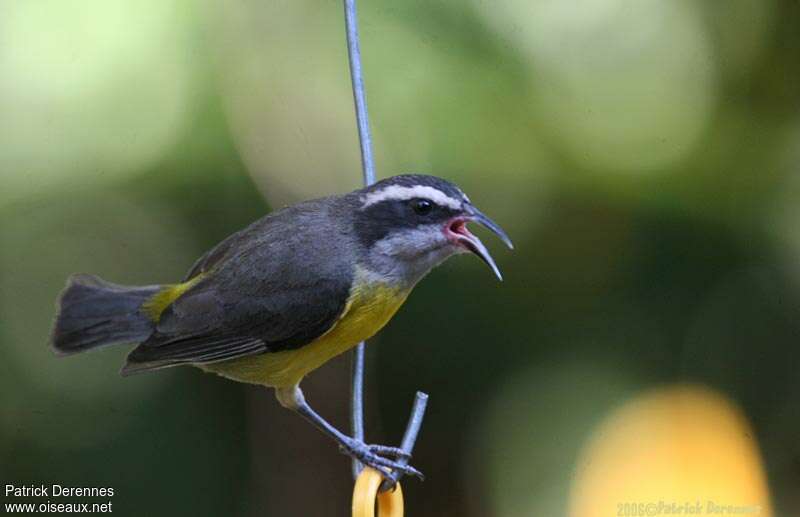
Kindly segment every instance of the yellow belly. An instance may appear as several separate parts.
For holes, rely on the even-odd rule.
[[[311,343],[294,350],[263,354],[199,366],[204,369],[238,381],[275,387],[288,387],[296,385],[305,375],[314,370],[332,358],[350,349],[360,342],[373,336],[387,323],[406,299],[409,290],[386,285],[368,285],[357,274],[356,286],[351,292],[345,311],[336,324],[324,334]]]

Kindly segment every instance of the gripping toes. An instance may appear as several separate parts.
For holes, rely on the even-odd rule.
[[[390,460],[378,455],[371,453],[362,458],[357,458],[364,464],[374,468],[379,467],[385,467],[393,471],[397,471],[401,472],[405,475],[412,475],[424,480],[424,475],[412,466],[399,462]]]
[[[411,458],[411,454],[398,447],[394,447],[381,445],[371,444],[366,444],[369,451],[375,454],[397,458],[399,458],[407,460]]]
[[[401,472],[405,475],[412,475],[424,480],[423,474],[413,467],[404,463],[411,456],[399,448],[380,445],[370,445],[354,440],[341,448],[343,452],[357,459],[362,463],[379,471],[384,477],[388,477],[391,471]],[[384,457],[389,456],[405,460],[403,462]]]

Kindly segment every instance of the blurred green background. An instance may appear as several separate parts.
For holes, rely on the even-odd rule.
[[[432,395],[414,461],[428,479],[403,483],[410,514],[483,516],[566,515],[576,462],[592,431],[615,408],[650,388],[688,380],[717,390],[739,406],[754,429],[776,515],[800,515],[800,29],[800,4],[791,0],[730,0],[725,2],[589,0],[359,1],[364,66],[379,177],[414,170],[453,179],[513,237],[517,249],[511,254],[487,237],[506,279],[501,285],[475,258],[456,258],[431,274],[368,349],[367,436],[370,442],[398,443],[416,389]],[[318,432],[279,406],[267,390],[235,384],[188,368],[123,379],[118,374],[125,347],[60,360],[46,347],[56,296],[70,272],[90,272],[122,284],[166,283],[179,279],[202,251],[277,206],[358,187],[361,179],[340,1],[39,0],[0,2],[0,461],[0,482],[115,487],[114,512],[122,515],[277,516],[349,515],[349,462]],[[343,428],[347,423],[349,358],[341,357],[305,380],[306,396],[321,413]]]

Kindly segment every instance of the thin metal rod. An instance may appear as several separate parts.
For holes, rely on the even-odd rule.
[[[374,162],[372,153],[371,136],[362,70],[357,17],[355,0],[344,0],[346,30],[350,72],[354,98],[364,182],[367,187],[375,182]],[[351,425],[353,437],[357,440],[364,441],[363,385],[364,379],[365,345],[362,341],[357,346],[353,352],[352,365],[352,384]],[[358,476],[363,467],[360,462],[354,459],[352,465],[352,469],[354,478]]]
[[[428,395],[418,391],[416,394],[414,404],[412,410],[401,444],[401,449],[409,456],[398,460],[402,464],[407,464],[412,453],[419,431],[420,431],[427,405]],[[380,489],[382,491],[391,490],[403,475],[401,471],[394,470],[390,476],[391,479],[385,479],[382,483]]]
[[[364,441],[364,421],[363,398],[364,365],[365,357],[365,344],[361,341],[357,346],[353,353],[352,360],[352,387],[351,410],[351,428],[353,437],[357,440]],[[357,478],[364,466],[357,460],[353,458],[352,465],[353,478]]]
[[[367,187],[375,182],[375,176],[372,143],[362,70],[356,7],[356,0],[344,0],[345,16],[349,61],[360,146],[364,183]],[[364,442],[364,406],[363,397],[365,350],[363,341],[354,350],[352,365],[351,427],[354,439]],[[410,456],[422,423],[429,396],[421,392],[417,392],[411,415],[400,447]],[[383,480],[382,491],[392,488],[402,476],[402,472],[394,471],[389,480]],[[352,467],[354,479],[359,475],[363,467],[357,460],[353,460]],[[408,458],[399,460],[403,463],[408,464]]]
[[[374,162],[372,152],[371,135],[363,79],[356,8],[355,0],[344,0],[349,60],[359,138],[364,180],[365,185],[369,186],[375,182]]]

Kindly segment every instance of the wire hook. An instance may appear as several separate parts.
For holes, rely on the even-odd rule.
[[[375,182],[375,174],[368,114],[362,69],[356,5],[356,0],[344,0],[345,21],[349,63],[360,147],[364,182],[367,187]],[[364,438],[363,395],[365,346],[362,341],[356,347],[353,353],[352,372],[351,424],[353,439],[363,442]],[[418,392],[403,442],[402,448],[410,455],[424,416],[427,399],[427,394]],[[395,485],[402,475],[400,472],[394,472],[382,486],[381,491],[385,491]],[[363,467],[358,460],[353,459],[352,464],[353,478],[358,477]]]
[[[344,0],[345,21],[348,55],[361,155],[364,182],[367,187],[375,182],[375,174],[368,114],[362,69],[356,5],[356,0]],[[403,473],[399,471],[391,472],[385,480],[375,469],[364,469],[360,462],[353,458],[352,465],[353,476],[356,480],[353,498],[353,517],[373,517],[376,498],[379,504],[381,516],[398,517],[403,515],[403,503],[398,481]],[[354,350],[352,372],[351,422],[353,438],[363,443],[364,437],[363,408],[364,342],[360,342]],[[412,452],[425,412],[428,396],[418,391],[400,448],[408,455],[403,461],[407,462]]]

